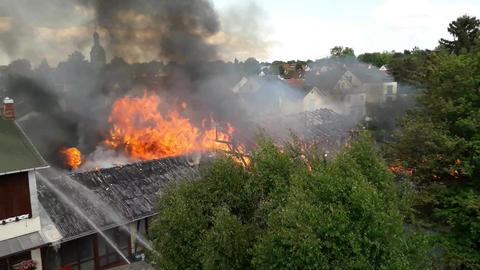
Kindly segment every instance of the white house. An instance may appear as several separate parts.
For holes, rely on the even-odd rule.
[[[4,98],[2,115],[0,121],[0,238],[0,269],[11,269],[22,263],[35,261],[37,270],[42,270],[42,263],[41,248],[47,245],[50,241],[42,230],[42,223],[40,219],[40,211],[35,174],[36,170],[49,167],[20,128],[15,122],[15,113],[13,99]]]

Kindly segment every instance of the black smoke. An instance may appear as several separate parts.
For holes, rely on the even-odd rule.
[[[108,51],[114,55],[119,55],[132,62],[148,58],[153,55],[158,59],[169,62],[182,63],[197,63],[203,61],[214,60],[218,58],[216,46],[208,43],[207,39],[220,31],[220,24],[218,16],[210,2],[206,0],[181,0],[177,1],[161,0],[125,0],[121,1],[113,0],[79,0],[81,4],[94,9],[96,17],[95,21],[98,29],[106,31],[109,39]]]

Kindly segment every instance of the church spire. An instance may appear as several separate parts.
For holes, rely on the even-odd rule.
[[[97,70],[101,69],[106,63],[106,54],[104,49],[101,45],[100,41],[100,37],[97,31],[96,30],[96,24],[95,26],[95,30],[93,34],[93,45],[90,54],[90,61],[94,68]]]

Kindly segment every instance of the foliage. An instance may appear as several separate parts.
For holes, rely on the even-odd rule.
[[[371,64],[379,68],[383,66],[388,64],[391,60],[393,55],[393,52],[381,52],[383,53],[377,52],[373,52],[375,53],[366,53],[359,55],[358,55],[357,59],[362,62]]]
[[[346,57],[350,58],[354,58],[355,56],[354,50],[353,49],[349,47],[335,46],[330,51],[331,56],[334,57],[341,57],[346,58]]]
[[[454,21],[449,24],[448,28],[448,32],[454,37],[454,41],[447,40],[442,38],[439,42],[442,47],[446,48],[450,52],[454,53],[458,55],[462,53],[470,52],[475,46],[480,36],[480,20],[475,17],[471,17],[467,15],[463,15]]]
[[[465,269],[480,269],[480,253],[478,252],[480,236],[480,101],[480,53],[466,53],[458,56],[439,52],[432,55],[433,61],[424,62],[422,69],[425,76],[418,79],[425,89],[418,101],[420,106],[402,121],[402,129],[394,135],[394,141],[389,145],[387,155],[392,162],[401,162],[403,166],[414,170],[412,178],[422,192],[417,201],[420,217],[430,224],[439,235],[446,253],[447,264]]]
[[[154,247],[157,253],[153,258],[159,269],[311,269],[352,268],[425,269],[425,237],[416,234],[414,229],[405,230],[404,223],[408,201],[402,197],[384,163],[378,156],[369,138],[362,135],[358,141],[330,161],[324,160],[321,154],[301,147],[301,143],[297,139],[279,149],[269,138],[259,137],[259,146],[252,155],[252,163],[245,168],[226,157],[215,161],[202,169],[199,179],[174,186],[161,196],[158,205],[159,214],[153,224],[152,231]]]

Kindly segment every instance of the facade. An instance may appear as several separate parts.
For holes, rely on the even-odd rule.
[[[303,102],[305,111],[312,111],[320,109],[330,109],[338,113],[358,119],[366,116],[366,103],[381,103],[395,100],[397,96],[398,92],[397,82],[395,82],[384,72],[380,70],[365,66],[361,64],[340,65],[330,64],[329,66],[323,65],[319,68],[315,68],[313,73],[309,74],[306,79],[310,89],[305,96]]]
[[[145,246],[151,245],[147,239],[152,217],[156,215],[155,202],[162,189],[171,183],[196,176],[198,172],[196,165],[191,165],[185,157],[178,157],[137,163],[116,167],[62,176],[48,170],[42,174],[50,183],[56,187],[56,192],[48,185],[42,182],[38,182],[38,195],[40,203],[45,210],[45,214],[61,235],[61,239],[44,248],[43,253],[46,262],[43,267],[48,270],[66,269],[85,270],[107,269],[127,263],[125,258],[130,261],[142,260],[145,256]],[[68,199],[74,202],[75,210],[70,203],[65,202],[61,194],[68,194]],[[95,224],[96,229],[90,224]],[[103,235],[98,232],[102,231]]]
[[[42,270],[41,248],[47,245],[49,241],[43,232],[40,217],[40,210],[37,193],[36,177],[35,171],[49,167],[36,150],[20,128],[15,122],[14,100],[7,98],[3,98],[3,108],[0,120],[0,236],[0,270],[9,270],[24,264],[35,262],[38,270]]]

